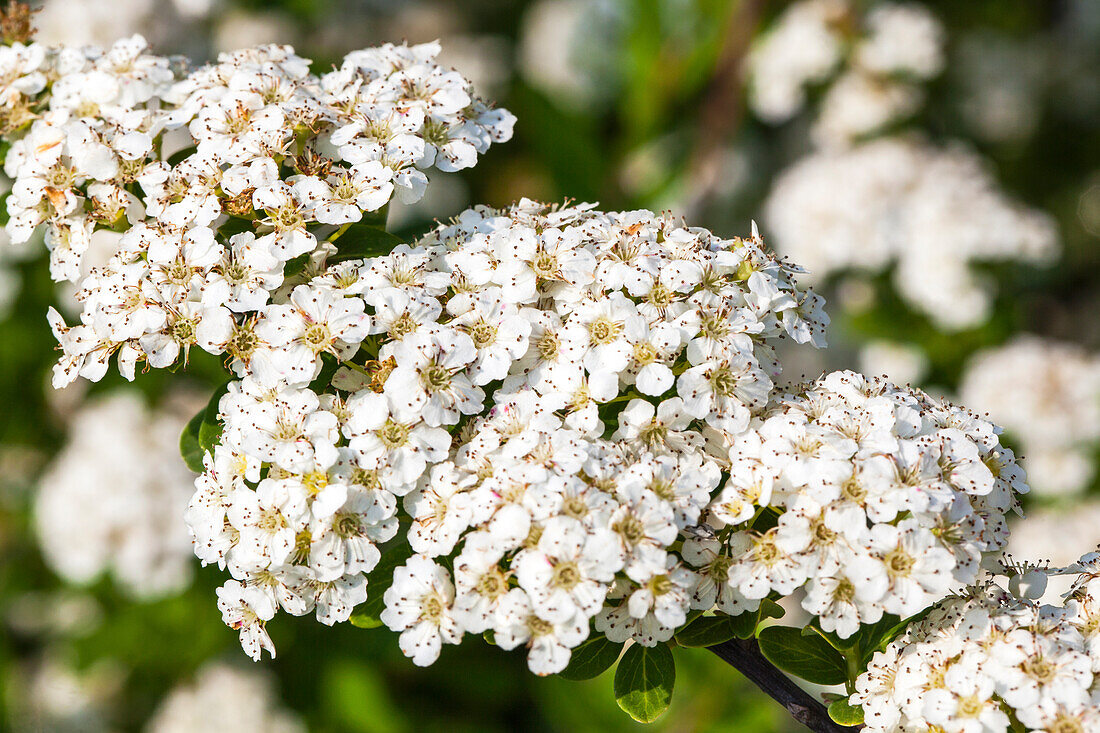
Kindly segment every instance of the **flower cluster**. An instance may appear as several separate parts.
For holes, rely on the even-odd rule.
[[[81,407],[70,423],[70,440],[41,477],[35,500],[36,530],[45,561],[57,573],[72,583],[89,583],[108,570],[125,593],[140,599],[154,599],[177,592],[190,584],[192,555],[188,532],[179,520],[193,489],[194,475],[178,460],[178,436],[185,421],[184,410],[148,409],[136,393],[118,392]]]
[[[708,507],[708,522],[731,549],[728,581],[735,594],[756,600],[774,592],[785,596],[804,586],[803,608],[818,619],[822,629],[847,639],[863,624],[877,623],[885,613],[908,618],[955,588],[976,581],[982,559],[999,554],[1008,540],[1005,514],[1018,506],[1018,495],[1029,490],[1010,450],[1000,446],[996,427],[966,410],[934,399],[919,391],[849,372],[834,372],[794,393],[782,395],[731,445],[728,482]],[[779,515],[770,529],[747,528],[763,506]]]
[[[135,36],[104,51],[17,45],[0,48],[0,66],[6,68],[0,126],[13,142],[4,169],[14,179],[7,230],[16,243],[45,223],[53,277],[77,282],[83,307],[79,325],[67,327],[55,313],[52,322],[66,353],[54,379],[61,386],[79,375],[97,380],[115,354],[124,373],[131,378],[138,360],[157,368],[172,364],[194,344],[213,353],[233,353],[252,340],[251,325],[275,288],[292,285],[287,263],[325,248],[323,242],[374,212],[383,212],[393,196],[410,203],[424,195],[427,167],[449,172],[471,167],[492,142],[510,138],[514,117],[475,98],[465,78],[434,63],[439,45],[387,46],[349,53],[339,68],[317,77],[290,47],[268,46],[221,55],[218,63],[178,75],[169,60],[148,53],[144,40]],[[82,261],[95,228],[124,232],[114,257],[89,273]]]
[[[1024,334],[997,348],[979,352],[967,363],[959,389],[961,398],[976,409],[985,410],[1014,437],[1019,440],[1032,486],[1039,492],[1053,494],[1077,492],[1089,485],[1095,473],[1094,451],[1100,436],[1100,358],[1078,346]]]
[[[864,13],[848,0],[802,0],[788,7],[765,36],[753,46],[750,55],[750,104],[757,115],[770,122],[782,122],[794,116],[805,104],[808,86],[828,84],[811,135],[819,145],[846,145],[916,111],[924,98],[918,83],[936,76],[944,66],[941,23],[923,6],[915,3],[879,3]]]
[[[944,149],[902,138],[882,138],[848,150],[812,153],[780,175],[766,202],[765,220],[773,232],[777,249],[807,268],[816,278],[847,270],[878,272],[896,262],[893,278],[899,296],[944,329],[957,330],[981,324],[989,318],[993,303],[987,282],[971,269],[972,262],[1014,260],[1039,264],[1052,258],[1058,246],[1056,226],[1047,214],[1022,207],[1002,193],[979,157],[959,147]]]
[[[875,653],[867,671],[858,678],[851,704],[863,706],[868,733],[898,733],[936,729],[950,733],[976,731],[999,733],[1011,730],[1054,731],[1061,733],[1083,733],[1100,729],[1100,702],[1095,691],[1094,676],[1100,664],[1100,578],[1090,573],[1081,576],[1064,606],[1044,605],[1006,593],[994,585],[983,586],[937,604],[925,619],[913,625],[882,652]]]
[[[219,593],[222,610],[253,656],[270,644],[262,625],[280,608],[295,615],[313,611],[326,624],[345,620],[368,593],[363,575],[379,561],[378,545],[394,537],[404,515],[412,558],[395,572],[383,621],[402,634],[402,648],[421,665],[435,660],[442,641],[457,642],[464,631],[495,629],[498,645],[533,644],[531,667],[541,673],[560,671],[610,594],[634,599],[595,623],[611,637],[667,640],[688,610],[694,576],[670,550],[681,530],[695,525],[718,484],[727,446],[766,404],[778,369],[772,346],[779,337],[821,345],[825,323],[820,297],[793,286],[790,268],[766,253],[759,238],[727,240],[649,212],[601,213],[586,205],[563,208],[523,201],[507,210],[472,208],[411,245],[400,245],[387,255],[338,263],[268,308],[278,330],[256,325],[257,335],[283,340],[252,359],[219,403],[223,437],[210,455],[187,516],[200,558],[226,567],[234,577]],[[313,382],[327,352],[342,364],[329,385]],[[451,556],[458,547],[453,574],[434,558]]]

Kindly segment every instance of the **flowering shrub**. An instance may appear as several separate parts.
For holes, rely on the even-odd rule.
[[[778,341],[825,347],[823,299],[796,283],[800,269],[768,252],[759,234],[727,240],[664,214],[522,200],[504,209],[476,206],[409,242],[385,230],[388,203],[421,198],[429,169],[456,172],[511,135],[514,117],[478,99],[463,76],[436,65],[437,44],[387,46],[350,53],[338,68],[317,76],[289,47],[267,46],[229,54],[198,70],[152,54],[136,36],[107,50],[48,48],[22,39],[0,49],[5,169],[15,182],[7,201],[8,233],[18,242],[44,227],[54,279],[76,282],[82,310],[74,325],[48,314],[63,353],[54,371],[54,386],[103,378],[112,363],[129,380],[141,369],[185,367],[194,346],[224,359],[228,379],[183,431],[180,451],[199,476],[185,516],[199,560],[228,572],[216,604],[252,659],[276,650],[265,625],[279,612],[392,630],[415,665],[431,665],[446,645],[477,633],[504,649],[524,648],[532,672],[591,678],[615,664],[618,703],[638,720],[651,721],[667,707],[675,675],[669,644],[714,647],[744,639],[769,663],[815,683],[848,686],[828,711],[835,721],[889,720],[861,676],[873,651],[906,639],[910,620],[996,563],[1007,540],[1005,516],[1028,486],[991,422],[916,390],[842,371],[798,387],[779,388]],[[85,260],[93,232],[117,233],[115,252],[98,267]],[[786,598],[810,616],[797,627],[772,624]]]

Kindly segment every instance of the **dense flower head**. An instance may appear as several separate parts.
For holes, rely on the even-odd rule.
[[[266,625],[279,613],[389,627],[415,665],[428,665],[468,634],[482,634],[504,649],[523,648],[536,675],[560,673],[588,637],[654,648],[703,613],[734,616],[795,597],[824,637],[846,639],[886,616],[910,617],[971,582],[1007,542],[1006,517],[1029,487],[993,423],[919,391],[844,371],[795,387],[780,387],[779,340],[825,347],[823,298],[796,282],[804,270],[769,251],[758,233],[726,239],[670,215],[521,200],[506,208],[474,207],[407,242],[384,230],[388,203],[423,197],[429,167],[448,173],[473,166],[490,145],[510,138],[514,117],[477,99],[465,77],[437,65],[438,44],[386,46],[350,53],[336,69],[318,76],[290,47],[270,45],[231,53],[198,70],[151,54],[136,36],[105,50],[12,45],[0,51],[7,68],[0,127],[13,142],[4,169],[14,180],[6,232],[23,242],[44,224],[54,279],[76,282],[80,316],[71,326],[53,309],[48,318],[61,349],[53,384],[102,379],[112,364],[129,380],[141,369],[184,367],[194,347],[221,358],[230,378],[184,431],[179,446],[199,475],[184,515],[196,556],[230,576],[217,591],[217,609],[252,659],[276,652]],[[867,17],[868,34],[851,53],[867,77],[934,74],[939,64],[936,25],[908,6],[888,6]],[[113,251],[97,267],[88,254],[93,236],[107,237]],[[812,3],[833,32],[832,2]]]
[[[729,581],[741,595],[757,600],[774,591],[784,595],[805,586],[802,608],[817,618],[822,628],[847,639],[863,624],[877,623],[885,612],[904,618],[915,614],[951,590],[976,581],[982,560],[997,555],[1007,542],[1006,512],[1018,508],[1018,495],[1029,490],[1010,450],[999,445],[998,428],[967,410],[932,398],[923,392],[850,372],[834,372],[793,392],[777,396],[768,410],[753,420],[752,428],[731,442],[728,482],[709,507],[709,525],[722,528],[730,547],[745,548],[729,568]],[[762,506],[779,515],[765,532],[751,527]]]
[[[272,646],[263,626],[280,607],[291,614],[315,613],[325,624],[345,620],[370,592],[362,576],[378,565],[381,546],[393,537],[410,555],[384,591],[382,622],[400,634],[400,648],[418,664],[432,664],[444,643],[457,644],[465,633],[490,632],[502,648],[526,647],[531,669],[540,675],[560,671],[593,629],[613,641],[652,645],[665,641],[695,613],[713,610],[735,615],[805,587],[803,605],[826,630],[845,638],[888,613],[906,617],[976,578],[980,562],[1002,548],[1007,538],[1004,516],[1027,486],[992,424],[918,392],[843,371],[791,393],[764,392],[759,403],[743,404],[745,423],[727,423],[726,404],[711,396],[701,417],[689,411],[679,386],[691,373],[687,347],[675,360],[687,366],[660,395],[619,394],[619,375],[610,397],[553,401],[523,366],[485,390],[473,385],[474,351],[452,336],[445,349],[406,333],[434,357],[414,350],[406,379],[400,350],[378,349],[398,355],[382,379],[377,373],[321,397],[307,387],[262,388],[250,377],[232,385],[220,404],[226,430],[201,476],[189,518],[201,558],[227,568],[234,577],[221,595],[225,615],[253,656]],[[428,407],[445,390],[459,395],[436,411]],[[583,347],[571,357],[585,371]]]
[[[493,628],[500,645],[530,644],[532,669],[543,673],[561,670],[593,620],[612,637],[666,640],[691,608],[696,575],[671,549],[684,529],[698,524],[728,462],[728,445],[766,405],[779,369],[772,347],[779,337],[822,346],[825,321],[820,298],[792,283],[793,269],[767,252],[759,238],[725,240],[650,211],[600,213],[591,206],[549,206],[525,200],[507,209],[472,208],[422,238],[379,257],[320,264],[309,281],[277,292],[254,324],[258,346],[249,358],[231,355],[242,379],[230,383],[217,408],[225,431],[207,461],[187,516],[201,560],[226,567],[235,579],[222,595],[225,615],[254,655],[270,644],[261,628],[277,608],[332,623],[345,620],[368,595],[364,579],[400,526],[414,557],[394,574],[383,621],[402,634],[402,648],[420,664],[434,662],[442,642],[457,643],[465,630]],[[607,596],[623,600],[616,607],[630,618],[615,617],[603,602]],[[496,618],[505,594],[513,615]],[[325,361],[340,369],[318,377]]]
[[[1060,733],[1082,733],[1100,729],[1100,701],[1095,690],[1095,674],[1100,668],[1098,633],[1100,626],[1100,582],[1092,562],[1079,577],[1063,604],[1049,605],[1013,595],[992,584],[975,587],[935,605],[928,615],[874,656],[867,670],[858,679],[850,703],[862,706],[869,733],[900,733],[930,730],[1000,733],[1010,730],[1053,731]]]

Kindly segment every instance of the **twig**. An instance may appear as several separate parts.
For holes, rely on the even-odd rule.
[[[734,639],[707,648],[736,669],[763,691],[783,706],[794,719],[815,733],[851,733],[862,728],[842,726],[832,720],[824,706],[764,658],[755,639]]]

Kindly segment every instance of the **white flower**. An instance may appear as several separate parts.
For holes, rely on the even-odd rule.
[[[764,598],[773,590],[785,595],[789,594],[807,579],[806,563],[800,556],[784,552],[777,545],[777,532],[774,528],[762,534],[753,533],[749,535],[749,543],[739,556],[735,556],[728,572],[729,582],[746,598],[755,600]]]
[[[568,664],[571,654],[571,650],[587,638],[589,631],[587,619],[582,615],[578,614],[556,622],[545,619],[533,609],[526,593],[521,588],[513,588],[501,600],[497,609],[494,627],[494,639],[502,649],[512,649],[522,644],[529,645],[528,666],[537,675],[544,676],[562,671]]]
[[[513,567],[519,584],[526,592],[540,617],[555,623],[564,623],[578,615],[587,618],[595,615],[599,611],[610,583],[623,561],[614,536],[607,530],[598,530],[590,535],[579,521],[565,517],[556,517],[546,522],[535,548],[522,551],[514,560]]]
[[[816,574],[808,583],[806,596],[802,602],[802,608],[819,618],[822,630],[835,633],[844,640],[859,631],[861,624],[874,624],[881,620],[883,609],[878,603],[886,592],[888,584],[887,578],[881,574],[869,578],[858,576],[856,567],[843,562],[830,571]]]
[[[619,426],[612,438],[628,442],[639,441],[652,450],[656,451],[664,449],[675,451],[684,451],[689,447],[698,447],[702,442],[702,436],[697,432],[686,429],[694,418],[684,411],[682,398],[673,397],[662,401],[656,408],[652,403],[641,399],[631,399],[619,415]]]
[[[285,261],[313,251],[317,245],[316,237],[305,228],[308,222],[307,212],[320,193],[310,188],[317,185],[315,180],[307,179],[291,186],[279,181],[257,189],[253,195],[253,205],[258,210],[264,210],[267,215],[262,222],[274,230],[262,238],[276,257]]]
[[[360,572],[348,574],[334,580],[316,582],[316,620],[329,626],[347,621],[350,617],[355,607],[367,599],[367,584],[365,576]]]
[[[759,606],[759,599],[748,600],[729,581],[729,568],[732,562],[732,555],[741,553],[748,547],[749,541],[746,535],[735,532],[727,542],[727,550],[717,538],[688,538],[684,542],[681,554],[686,563],[695,569],[694,586],[691,590],[691,608],[705,610],[714,607],[728,615],[737,615],[746,611],[755,611]]]
[[[423,486],[403,497],[403,507],[414,520],[408,536],[413,551],[431,557],[451,554],[462,532],[469,526],[472,514],[471,497],[467,490],[475,483],[476,476],[456,469],[453,463],[448,462],[434,465],[427,480],[420,482]]]
[[[270,357],[274,369],[285,383],[292,384],[306,384],[316,376],[321,364],[320,353],[330,353],[342,360],[350,357],[358,348],[358,344],[366,335],[369,329],[369,317],[364,311],[365,306],[361,299],[353,297],[342,297],[326,289],[300,285],[291,292],[289,303],[268,305],[256,326],[256,335],[275,348]]]
[[[348,491],[348,499],[330,516],[322,520],[315,517],[310,528],[310,565],[320,581],[335,580],[341,576],[368,573],[373,570],[381,555],[375,544],[386,542],[396,534],[398,528],[395,516],[396,502],[392,494],[382,489]]]
[[[877,583],[884,576],[888,583],[888,592],[883,601],[884,610],[904,618],[912,615],[928,605],[932,599],[941,597],[951,585],[952,579],[951,571],[955,564],[954,558],[946,549],[935,545],[935,539],[928,533],[920,531],[915,520],[907,519],[896,525],[877,524],[871,529],[870,548],[876,556],[856,558],[851,565],[852,571],[860,577]]]
[[[456,593],[454,614],[461,626],[471,633],[482,633],[494,625],[496,610],[508,591],[508,574],[499,566],[505,551],[490,533],[482,531],[467,534],[462,551],[454,561]]]
[[[243,436],[243,444],[246,450],[264,461],[269,461],[288,471],[308,470],[314,463],[329,467],[337,458],[335,443],[339,436],[336,416],[321,409],[317,395],[308,389],[287,388],[278,391],[273,401],[260,403],[247,412],[247,419],[251,421],[250,428]]]
[[[521,316],[515,307],[504,302],[496,291],[487,290],[481,292],[471,304],[470,309],[455,318],[453,322],[456,328],[468,335],[477,351],[477,358],[467,371],[474,385],[482,385],[505,378],[516,359],[528,352],[528,337],[531,331],[531,323]]]
[[[472,414],[480,410],[485,392],[472,384],[464,369],[476,360],[476,347],[466,334],[453,331],[440,331],[427,335],[410,337],[396,346],[393,353],[398,365],[386,380],[385,393],[405,411],[419,411],[427,425],[435,426],[456,424],[462,414]]]
[[[367,161],[333,174],[330,181],[321,181],[318,187],[318,197],[313,203],[313,214],[320,223],[337,225],[359,221],[362,217],[363,212],[375,211],[385,205],[393,195],[392,171],[377,161]]]
[[[686,370],[677,380],[678,395],[684,400],[684,410],[694,417],[705,420],[708,425],[735,435],[743,431],[747,427],[751,411],[762,407],[772,386],[772,382],[753,361],[743,355],[737,354],[721,361],[707,362]]]
[[[452,439],[445,430],[420,423],[416,413],[408,410],[405,404],[384,394],[363,390],[352,395],[346,402],[348,417],[343,426],[343,433],[349,440],[348,445],[360,466],[366,469],[375,470],[392,477],[395,486],[412,487],[425,472],[429,463],[436,463],[445,457]]]
[[[993,680],[978,668],[979,661],[975,658],[965,659],[953,665],[945,673],[943,688],[929,691],[925,699],[923,714],[928,721],[952,733],[990,733],[1008,730],[1009,719],[993,695],[994,685]]]
[[[636,484],[617,487],[620,505],[610,517],[608,526],[616,535],[625,558],[624,572],[634,581],[643,582],[666,567],[667,547],[675,540],[677,533],[672,507],[647,488]]]
[[[219,610],[226,625],[239,631],[240,642],[245,652],[255,660],[259,660],[263,650],[267,650],[273,658],[275,654],[274,646],[264,627],[265,622],[273,618],[275,611],[275,604],[273,599],[257,587],[243,585],[235,580],[229,580],[217,590]]]
[[[400,632],[399,648],[419,666],[428,666],[438,658],[443,642],[458,644],[464,631],[453,616],[454,587],[447,570],[423,555],[414,555],[405,564],[395,570],[393,585],[384,593],[385,607],[380,619],[393,631]]]

